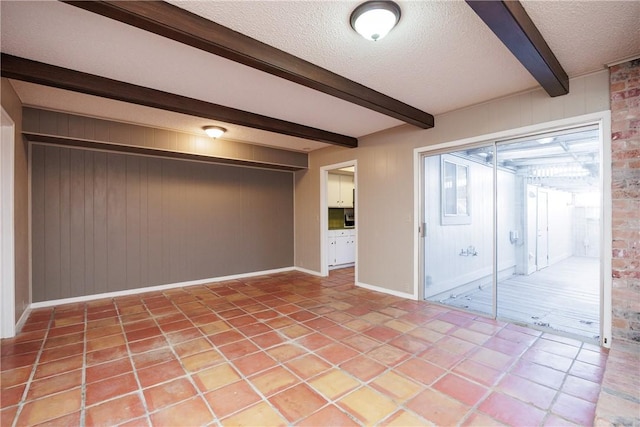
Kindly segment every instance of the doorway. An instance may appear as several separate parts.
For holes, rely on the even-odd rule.
[[[536,251],[536,270],[541,270],[549,265],[548,244],[549,239],[548,232],[548,207],[548,193],[543,189],[538,189],[536,200],[536,212],[537,216],[536,220],[537,228],[535,245]]]
[[[455,149],[422,152],[421,243],[421,292],[426,300],[556,333],[568,335],[587,341],[602,342],[607,330],[603,325],[606,253],[603,249],[605,231],[603,219],[603,132],[600,124],[584,124],[513,138],[505,137],[474,142]]]
[[[357,226],[358,222],[357,191],[357,161],[352,161],[325,166],[320,169],[321,192],[321,210],[320,214],[321,222],[321,275],[327,276],[330,270],[342,268],[352,268],[357,267]]]
[[[0,331],[0,338],[11,337],[15,335],[15,268],[14,245],[14,151],[14,132],[15,126],[13,121],[2,107],[1,114],[0,172],[0,246],[1,250],[0,259],[1,298]]]

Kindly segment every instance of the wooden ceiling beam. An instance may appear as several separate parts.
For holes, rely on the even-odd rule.
[[[520,2],[516,0],[466,0],[466,2],[485,23],[498,37],[512,53],[533,76],[551,97],[569,94],[569,79],[567,74]]]
[[[162,1],[80,1],[60,0],[66,3],[211,53],[333,96],[425,129],[432,128],[435,120],[432,115],[290,54],[173,5]]]
[[[2,53],[0,64],[2,76],[9,78],[102,97],[160,109],[248,127],[351,148],[357,147],[358,142],[356,138],[248,112],[154,89],[51,65]]]

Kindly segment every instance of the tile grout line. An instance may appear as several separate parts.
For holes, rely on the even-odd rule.
[[[309,333],[298,337],[292,338],[282,332],[281,329],[288,327],[286,326],[281,327],[283,328],[273,329],[268,333],[272,332],[277,334],[285,340],[277,345],[274,345],[268,348],[274,348],[280,345],[288,344],[293,345],[299,348],[304,348],[310,354],[314,355],[327,363],[331,367],[339,368],[340,367],[316,354],[314,350],[309,350],[299,344],[295,340],[314,333],[314,332],[322,334],[324,336],[319,330],[312,329]],[[297,384],[286,387],[271,396],[272,397],[285,392],[300,384],[305,384],[313,390],[316,389],[308,383],[308,379],[304,379],[295,372],[292,371],[285,363],[273,358],[269,353],[258,344],[253,341],[252,338],[240,331],[237,331],[247,339],[258,346],[260,352],[264,352],[267,356],[271,358],[276,362],[278,366],[284,369],[295,377],[301,381]],[[249,385],[262,399],[266,403],[277,413],[281,415],[283,419],[287,420],[287,417],[284,416],[278,408],[274,407],[269,398],[256,388],[252,381],[241,372],[239,372],[243,380],[249,384]],[[299,422],[312,415],[331,405],[335,406],[351,419],[362,425],[351,413],[345,411],[340,407],[335,405],[337,401],[334,399],[324,399],[328,402],[312,413],[296,421],[295,422]],[[267,320],[272,320],[278,318],[284,318],[291,319],[290,314],[296,313],[303,310],[310,311],[305,308],[298,306],[295,302],[291,302],[279,297],[275,297],[285,303],[281,305],[287,305],[291,304],[301,309],[299,310],[288,314],[280,312],[275,308],[270,308],[279,313],[278,316]],[[255,403],[247,407],[241,408],[225,416],[225,418],[229,418],[259,403]],[[339,396],[342,398],[361,387],[357,387],[357,388]],[[273,368],[268,368],[261,371],[256,372],[252,375],[259,375],[261,372],[265,372]],[[313,312],[315,318],[306,320],[308,321],[323,317]],[[266,321],[256,318],[259,323],[266,324]],[[243,292],[243,295],[255,300],[255,298]],[[246,312],[242,307],[232,302],[236,307]],[[292,319],[295,323],[293,324],[301,324],[302,322]],[[301,355],[288,360],[287,362],[303,356]],[[355,380],[364,385],[364,383],[356,377]],[[318,373],[314,378],[320,376],[322,373]],[[294,422],[288,422],[291,426]],[[330,337],[329,338],[333,341],[337,341]],[[229,319],[221,319],[225,321]],[[216,344],[211,343],[216,347]]]
[[[550,404],[545,416],[544,421],[548,420],[552,415],[554,415],[565,420],[567,419],[564,416],[557,414],[552,411],[553,406],[557,401],[567,380],[570,375],[570,372],[574,365],[584,345],[584,342],[581,342],[577,352],[575,356],[573,357],[570,365],[564,372],[563,378],[562,382],[556,391],[556,393]],[[594,413],[594,419],[590,420],[592,424],[595,417],[595,410]],[[574,421],[568,420],[567,421],[573,422]]]
[[[241,379],[250,386],[252,390],[260,397],[262,401],[266,403],[279,415],[285,420],[288,419],[278,409],[274,407],[267,396],[262,393],[244,373],[235,368],[235,365],[224,353],[220,352],[225,359],[233,366],[235,371],[239,374]],[[240,331],[237,327],[232,327],[247,340],[257,346],[260,350],[251,354],[263,352],[277,363],[276,366],[279,366],[287,371],[303,382],[305,381],[281,362],[274,358],[264,349],[257,343],[254,342],[251,337],[247,336],[244,332]],[[254,403],[246,407],[241,408],[231,413],[225,415],[225,419],[233,416],[260,403],[261,402],[254,402]],[[265,324],[267,322],[262,319],[257,318],[232,301],[231,303],[237,308],[241,310],[246,314],[250,315],[256,319],[258,324]],[[270,327],[272,329],[268,333],[272,332],[277,334],[282,338],[286,337],[285,343],[288,342],[293,342],[291,338],[280,332],[280,329],[274,329]],[[290,318],[288,314],[284,314],[271,307],[266,309],[275,310],[280,315],[267,320],[271,320],[282,316],[283,317]],[[294,387],[293,385],[277,392],[274,395],[281,393]],[[204,336],[215,348],[220,348],[210,340],[208,335]],[[242,292],[239,292],[255,301],[259,301],[252,296]],[[253,373],[256,375],[262,372],[265,372],[273,368],[269,368]],[[292,304],[282,298],[276,297],[278,299],[288,304]],[[228,319],[224,319],[220,319],[226,323]],[[255,289],[255,285],[247,285],[250,286]],[[268,348],[274,348],[278,345],[275,345]],[[292,425],[289,421],[287,425]],[[229,319],[235,318],[234,316]]]
[[[55,310],[55,306],[51,311],[49,320],[44,337],[42,339],[42,343],[39,350],[33,365],[31,373],[27,382],[21,398],[19,404],[18,408],[13,420],[12,427],[18,427],[17,423],[19,418],[26,403],[26,399],[30,388],[33,382],[39,363],[41,357],[44,351],[44,347],[54,320]]]
[[[193,373],[186,369],[182,363],[180,356],[176,353],[172,343],[167,341],[172,352],[177,358],[181,365],[185,371],[186,376],[196,391],[198,396],[202,398],[208,408],[215,417],[215,421],[219,422],[220,421],[204,396],[204,392],[201,391],[193,379],[193,375],[201,371]],[[217,350],[219,347],[210,340],[208,335],[205,335],[200,329],[192,320],[190,316],[186,315],[179,305],[172,300],[171,304],[190,321],[193,326],[203,335],[202,338],[206,339],[212,346],[212,348],[219,352],[227,364],[233,365],[233,362],[225,355]],[[154,315],[150,310],[151,317],[161,332],[163,336],[167,337],[167,333],[164,332],[160,326],[157,320],[159,316]],[[168,383],[174,379],[170,379],[157,384],[154,384],[154,386]],[[206,305],[202,305],[211,311],[211,313],[215,315],[215,313],[212,308]],[[166,407],[167,408],[174,406],[183,401],[180,401]],[[226,323],[226,320],[218,316],[219,320]],[[188,293],[193,296],[194,295],[187,291],[183,288],[178,288]],[[166,299],[172,299],[163,293],[161,293]],[[249,338],[241,332],[239,331],[237,332],[245,336],[245,340]],[[241,378],[246,378],[241,372],[240,374]],[[209,288],[209,292],[215,293]],[[239,307],[232,302],[231,302],[234,306]],[[198,302],[202,304],[202,300],[196,302]],[[215,296],[220,297],[219,294]],[[203,371],[209,368],[207,368],[202,370]],[[160,408],[156,413],[161,410]],[[217,366],[222,364],[217,364]]]
[[[545,412],[545,416],[543,417],[542,424],[549,420],[553,414],[552,409],[559,396],[561,392],[562,387],[567,379],[568,373],[572,366],[579,352],[582,345],[581,345],[573,359],[568,369],[564,373],[562,381],[558,388],[556,390],[553,398],[550,403],[548,408]],[[542,334],[532,345],[532,347],[542,338]],[[565,417],[560,417],[563,418]]]
[[[365,387],[369,388],[375,393],[379,394],[385,398],[389,398],[370,385],[375,379],[394,369],[394,367],[386,366],[384,370],[378,375],[367,380],[360,379],[350,372],[344,373],[355,381],[360,385],[340,395],[333,399],[328,399],[326,404],[319,408],[309,416],[314,414],[331,405],[333,405],[350,418],[359,424],[364,425],[353,414],[343,409],[337,402]],[[368,357],[365,352],[357,348],[352,347],[347,344],[348,348],[352,348],[359,353],[353,357],[340,362],[340,364],[336,364],[316,353],[316,350],[309,350],[309,352],[327,363],[334,369],[343,370],[340,365],[348,362],[358,357]],[[303,382],[313,390],[317,390],[309,382],[310,378],[318,378],[324,373],[319,373],[305,380],[298,376]],[[353,336],[359,335],[370,338],[362,334],[367,330],[376,327],[376,324],[371,323],[368,329],[361,331],[355,330],[348,328],[354,332]],[[369,350],[370,351],[388,344],[388,341],[383,342],[377,339],[370,337],[375,340],[379,345]],[[394,411],[376,423],[382,422],[398,411]],[[326,336],[319,330],[312,330],[316,333]],[[293,387],[289,387],[277,393],[279,394]],[[304,417],[296,422],[300,422],[308,417]],[[406,360],[417,357],[413,355]],[[326,317],[323,314],[316,317]],[[335,343],[339,342],[330,337]],[[404,409],[404,405],[397,405],[401,407]],[[304,336],[312,334],[314,332],[304,335]],[[412,398],[419,393],[418,391]],[[396,317],[391,316],[393,320]],[[336,322],[336,325],[341,325]],[[295,360],[296,358],[290,359]]]
[[[491,396],[496,390],[497,386],[507,374],[507,369],[501,369],[501,375],[496,380],[494,385],[486,385],[486,390],[482,397],[472,406],[471,405],[468,412],[459,421],[459,425],[465,422],[479,410],[479,406]],[[469,360],[466,356],[463,359],[453,365],[442,375],[432,382],[432,385],[434,385],[448,374],[455,375],[459,375],[452,370],[464,362],[464,361]],[[485,385],[465,376],[464,379],[475,384],[485,387]],[[492,333],[491,337],[496,337],[499,332],[505,329],[506,325],[503,325],[500,329]],[[508,356],[515,359],[509,366],[509,370],[518,360],[508,354]],[[482,344],[478,345],[480,348],[468,355],[472,355],[482,348],[487,348]],[[477,321],[478,315],[471,320],[473,321]],[[485,414],[494,420],[495,418],[489,414]],[[481,362],[475,362],[483,365]],[[446,336],[450,336],[447,332]],[[427,388],[431,388],[430,384]],[[462,327],[459,325],[458,329]],[[496,350],[488,349],[494,351]]]
[[[167,339],[167,333],[162,328],[158,322],[158,316],[152,316],[153,320],[163,336],[166,340],[170,350],[178,362],[185,373],[186,378],[196,391],[196,396],[200,397],[203,402],[214,418],[212,421],[219,424],[219,420],[213,409],[205,397],[203,392],[200,390],[192,376],[192,373],[184,365],[181,358],[174,348],[174,344]],[[191,317],[184,312],[170,297],[167,297],[164,293],[160,293],[166,298],[170,300],[172,305],[197,329],[199,330],[198,326],[192,321]],[[156,412],[175,406],[189,399],[188,398],[157,410]],[[152,387],[175,380],[175,377],[164,382],[152,385]],[[147,415],[150,420],[150,413],[147,408]],[[206,340],[207,336],[202,335]],[[183,290],[186,288],[177,288]]]
[[[151,425],[150,421],[149,412],[146,400],[142,391],[143,390],[139,379],[137,370],[134,363],[132,354],[121,317],[120,310],[115,298],[112,298],[112,303],[115,309],[117,315],[118,323],[122,332],[129,361],[131,365],[138,389],[136,392],[127,393],[123,395],[117,396],[108,400],[113,400],[129,394],[138,394],[145,412],[144,418],[147,420],[148,425]],[[148,310],[141,297],[140,301],[144,304],[145,310]],[[124,422],[131,421],[129,420],[125,420]],[[105,403],[103,401],[99,404]]]
[[[351,413],[337,404],[338,400],[343,398],[351,394],[366,385],[364,381],[354,376],[350,373],[346,373],[361,385],[332,399],[322,393],[309,383],[309,379],[314,378],[318,378],[331,369],[340,369],[339,365],[334,363],[318,354],[317,349],[311,350],[296,342],[295,340],[317,333],[331,340],[333,342],[321,348],[338,343],[338,340],[324,334],[318,329],[310,329],[309,333],[293,338],[281,332],[280,328],[273,331],[286,338],[285,342],[300,348],[306,349],[307,355],[312,355],[327,363],[330,368],[324,371],[305,379],[292,370],[283,362],[276,360],[279,366],[285,369],[297,378],[305,385],[325,400],[327,402],[310,414],[307,414],[298,419],[288,424],[293,425],[301,422],[326,408],[331,406],[335,407],[349,418],[361,426],[365,425]],[[281,316],[291,320],[291,315],[303,310],[312,313],[315,317],[305,320],[304,322],[293,319],[295,325],[303,325],[307,322],[321,318],[327,318],[322,314],[317,314],[309,309],[283,299],[283,300],[300,308],[298,311],[286,314],[278,312]],[[274,396],[283,393],[297,386],[298,384],[285,388],[272,395]],[[305,356],[300,354],[299,356],[286,360],[289,362]],[[265,398],[273,409],[277,410],[271,403],[265,395]],[[352,358],[342,361],[344,363],[357,357],[358,355]],[[360,355],[365,354],[356,349]],[[334,327],[339,325],[336,321]],[[354,335],[359,334],[355,330]],[[322,301],[317,304],[322,305]],[[309,299],[316,301],[312,298]]]
[[[557,400],[562,393],[562,389],[570,374],[571,369],[577,360],[577,358],[584,347],[586,343],[581,341],[579,346],[577,346],[578,350],[575,356],[571,358],[571,362],[569,366],[566,370],[559,370],[549,366],[537,364],[539,363],[533,361],[529,361],[534,364],[539,365],[558,372],[562,372],[563,378],[561,383],[557,389],[551,387],[547,385],[534,382],[534,383],[553,390],[555,391],[554,396],[546,410],[544,410],[545,414],[541,423],[542,424],[546,423],[552,415],[572,423],[574,422],[563,416],[555,413],[552,409]],[[571,345],[545,338],[543,333],[529,346],[529,349],[533,348],[535,344],[541,340],[545,340],[565,345]],[[555,356],[564,357],[563,356],[548,352],[544,350],[539,350],[541,351]],[[535,405],[525,402],[526,403],[536,408],[541,409]],[[518,377],[524,378],[519,375]]]
[[[339,401],[365,387],[386,399],[394,400],[371,385],[376,379],[389,372],[392,372],[400,363],[393,366],[382,365],[385,369],[379,374],[367,380],[360,379],[352,373],[347,371],[345,374],[361,385],[340,395],[333,399],[329,399],[328,404],[317,410],[317,412],[330,405],[334,405],[351,419],[361,425],[364,425],[351,412],[347,411],[338,404]],[[377,346],[370,349],[366,352],[347,344],[348,348],[352,348],[359,353],[353,357],[340,362],[340,364],[335,364],[319,355],[313,349],[312,353],[321,359],[326,361],[333,368],[344,372],[340,365],[360,357],[369,357],[368,352],[389,344],[390,340],[382,341],[364,334],[364,332],[376,327],[385,325],[382,323],[370,323],[368,328],[363,330],[356,330],[346,327],[348,329],[354,332],[350,337],[355,336],[360,336],[372,339],[377,342]],[[410,400],[431,386],[424,384],[417,384],[422,388],[406,400]],[[421,418],[418,414],[408,408],[403,404],[397,404],[397,407]],[[399,411],[395,410],[376,422],[377,426]],[[405,363],[410,360],[419,358],[418,356],[402,349],[398,349],[410,355],[407,359],[401,363]],[[309,383],[308,379],[304,382],[313,389],[316,389]],[[392,315],[387,315],[392,318],[388,321],[399,319]],[[320,373],[312,378],[318,378],[322,375]],[[319,329],[315,331],[325,336]],[[385,315],[376,309],[375,312]],[[334,322],[339,326],[343,325],[340,323]],[[340,343],[337,339],[332,341]],[[376,363],[383,363],[376,360]]]
[[[451,369],[452,369],[466,359],[463,359],[455,364],[455,365],[449,368],[443,375],[438,378],[440,378],[444,377],[447,373],[452,373]],[[373,379],[370,380],[365,382],[357,378],[355,379],[362,384],[364,386],[369,386]],[[486,398],[490,393],[488,393],[487,393],[473,408],[478,406],[481,402],[485,400]],[[506,327],[506,325],[504,325],[499,329],[501,330],[495,331],[491,336],[495,336],[498,332]],[[362,335],[363,331],[354,331],[356,336],[357,335]],[[380,342],[379,340],[375,340],[381,343],[377,346],[379,347],[386,344],[386,342]],[[517,359],[512,362],[508,369],[510,369],[517,361]],[[506,375],[505,371],[506,370],[502,369],[500,370],[503,371],[503,375],[500,377],[502,378]],[[387,367],[384,372],[390,371],[393,368]],[[365,353],[364,353],[358,349],[356,349],[360,354],[361,355],[365,355]],[[491,392],[494,388],[495,387],[490,387],[489,389],[488,387],[488,392]],[[351,393],[346,393],[345,395],[341,395],[340,398],[342,398]],[[339,365],[336,365],[332,363],[330,363],[330,365],[339,367]],[[457,325],[456,329],[458,329],[462,327],[458,325]],[[330,402],[335,403],[335,400],[331,400]],[[528,348],[532,346],[533,344],[532,342],[532,344],[528,346]],[[513,358],[513,356],[509,354],[509,357]],[[470,320],[474,320],[477,318],[475,317]],[[302,381],[308,384],[306,380]],[[370,327],[374,327],[373,323]],[[437,378],[433,383],[437,382]],[[536,340],[539,339],[539,335],[536,339]],[[387,415],[391,417],[392,414]],[[316,332],[321,333],[320,331],[316,331]],[[278,393],[285,391],[283,390]],[[438,317],[440,316],[436,316],[436,318]],[[358,356],[354,356],[354,358],[356,357]],[[345,362],[347,361],[343,361],[343,363]],[[350,391],[353,392],[354,390]],[[446,335],[449,336],[449,334]],[[315,355],[315,350],[314,353]]]
[[[80,426],[85,426],[86,424],[86,367],[88,340],[87,336],[88,328],[88,306],[89,305],[85,304],[84,313],[84,327],[83,346],[82,369],[81,380],[82,378],[81,389],[81,405],[80,422]]]
[[[372,391],[388,399],[395,400],[395,398],[383,391],[387,388],[377,389],[372,385],[377,379],[389,372],[394,372],[397,367],[406,362],[414,359],[429,362],[429,360],[421,358],[418,355],[430,348],[438,348],[438,341],[432,342],[415,337],[414,338],[427,343],[428,347],[419,351],[413,352],[407,350],[401,347],[396,347],[408,354],[408,358],[400,361],[392,366],[380,361],[384,367],[384,370],[365,381],[360,379],[350,372],[343,369],[340,366],[358,357],[374,357],[364,353],[389,344],[391,340],[381,341],[383,340],[365,334],[366,331],[378,326],[384,326],[384,322],[382,323],[376,322],[370,323],[366,329],[355,330],[343,325],[346,321],[338,320],[340,317],[333,318],[327,316],[327,313],[314,311],[315,306],[310,305],[312,300],[321,305],[333,302],[347,302],[349,298],[355,298],[359,295],[355,293],[351,293],[351,297],[340,298],[339,296],[331,292],[320,293],[305,297],[309,300],[300,300],[304,295],[300,288],[306,283],[298,283],[292,280],[291,283],[287,282],[274,291],[278,296],[268,300],[272,302],[279,300],[286,304],[290,304],[298,308],[298,311],[292,312],[287,311],[287,314],[278,312],[277,309],[271,308],[264,303],[265,299],[257,300],[255,291],[259,291],[263,289],[263,285],[242,282],[237,294],[246,297],[242,298],[231,299],[226,302],[233,308],[225,308],[225,310],[237,309],[242,311],[242,314],[237,315],[227,318],[222,318],[218,316],[218,320],[230,326],[232,330],[236,332],[240,338],[225,343],[221,346],[214,345],[212,337],[225,331],[217,331],[207,336],[194,322],[192,316],[186,315],[187,308],[183,309],[183,306],[192,302],[187,299],[180,301],[182,295],[176,295],[175,299],[170,295],[158,294],[171,301],[171,303],[186,320],[189,320],[189,325],[198,331],[198,337],[190,337],[186,340],[175,344],[171,343],[167,338],[175,333],[179,333],[183,329],[164,331],[159,322],[166,316],[172,316],[172,313],[159,311],[157,315],[152,314],[146,304],[140,298],[138,301],[144,308],[148,317],[159,330],[160,334],[168,341],[168,345],[172,353],[182,365],[182,361],[177,352],[177,346],[183,342],[188,342],[197,339],[204,338],[207,343],[212,344],[212,348],[220,354],[222,360],[212,366],[220,366],[224,364],[228,365],[235,373],[239,374],[239,379],[249,384],[252,390],[258,394],[259,400],[225,415],[225,419],[229,418],[258,404],[265,402],[272,409],[291,425],[300,423],[310,416],[319,412],[332,405],[359,425],[364,425],[353,414],[336,403],[350,394],[363,387],[371,388]],[[424,391],[430,389],[434,391],[439,391],[432,387],[448,375],[455,375],[473,383],[478,384],[487,390],[481,397],[469,410],[460,421],[462,423],[471,419],[476,414],[481,414],[495,420],[498,420],[490,415],[477,409],[492,393],[498,391],[500,382],[504,380],[507,375],[513,375],[522,380],[530,380],[523,372],[519,373],[515,373],[515,367],[518,362],[522,360],[538,366],[562,373],[562,377],[559,376],[553,383],[557,383],[557,379],[561,379],[560,384],[555,386],[540,382],[536,378],[543,381],[543,377],[538,377],[530,379],[537,385],[553,390],[554,394],[546,410],[528,401],[529,397],[523,398],[523,400],[510,392],[499,391],[530,408],[544,411],[544,415],[541,421],[541,424],[550,420],[551,415],[563,420],[568,420],[563,416],[554,414],[551,409],[559,397],[562,390],[569,379],[571,370],[576,364],[576,362],[586,363],[590,365],[601,366],[601,363],[597,364],[590,362],[590,358],[583,362],[580,358],[581,351],[589,346],[586,342],[582,342],[577,345],[566,342],[556,341],[561,344],[569,345],[577,349],[577,353],[571,358],[570,363],[566,369],[560,369],[544,364],[544,354],[548,354],[552,356],[564,357],[562,352],[557,354],[553,348],[538,348],[542,353],[536,356],[543,356],[538,363],[533,359],[522,359],[523,354],[535,347],[536,344],[545,341],[556,342],[551,336],[547,337],[540,335],[530,334],[534,339],[525,341],[529,342],[523,350],[517,353],[513,352],[518,348],[505,348],[502,352],[491,347],[486,347],[488,339],[481,344],[471,341],[452,334],[463,329],[474,330],[468,326],[464,326],[452,321],[453,329],[446,334],[442,335],[439,340],[449,337],[454,337],[475,345],[475,348],[461,354],[461,359],[457,361],[440,375],[428,384],[416,381],[420,387],[418,391],[402,401],[402,404],[397,404],[396,408],[394,409],[384,417],[373,424],[377,425],[381,425],[389,421],[395,414],[399,414],[401,410],[406,411],[409,415],[414,415],[423,419],[422,416],[406,407],[406,404]],[[284,332],[288,326],[283,326],[279,328],[272,328],[268,331],[249,336],[250,330],[245,331],[241,329],[244,325],[236,327],[229,320],[248,315],[253,317],[256,324],[267,324],[266,321],[272,319],[261,319],[253,315],[260,312],[244,310],[248,305],[247,299],[266,307],[261,311],[273,309],[280,315],[278,317],[286,318],[294,321],[293,325],[298,325],[307,326],[302,322],[307,322],[318,319],[327,319],[332,321],[336,326],[340,326],[346,328],[353,333],[352,336],[358,336],[367,337],[375,340],[377,344],[374,348],[370,348],[363,350],[353,347],[324,333],[322,329],[317,329],[309,327],[310,331],[303,335],[298,336],[292,335],[291,337]],[[258,353],[275,360],[276,365],[257,372],[251,373],[251,377],[259,375],[263,372],[278,366],[288,372],[296,378],[300,380],[293,385],[277,391],[268,398],[255,388],[254,384],[236,367],[236,363],[239,359]],[[483,348],[492,351],[498,352],[512,359],[512,362],[499,370],[500,374],[495,381],[494,385],[488,386],[462,373],[453,372],[454,370],[477,352]],[[307,386],[321,397],[325,402],[323,405],[309,413],[306,413],[298,419],[291,422],[274,406],[269,399],[294,387],[301,384]],[[310,382],[320,377],[330,370],[339,369],[359,384],[355,389],[339,396],[334,399],[330,399],[318,390],[311,386]],[[49,323],[38,354],[23,394],[19,409],[14,416],[14,420],[13,425],[15,426],[26,402],[26,394],[34,382],[37,369],[41,366],[39,363],[43,356],[47,340],[54,331],[51,325],[56,314],[52,311],[49,318]],[[125,325],[122,320],[122,315],[119,306],[116,307],[120,332],[124,334],[125,341],[127,345],[127,353],[129,362],[134,370],[138,388],[137,395],[143,395],[141,399],[145,409],[145,414],[135,417],[133,421],[137,420],[140,421],[144,418],[150,424],[150,415],[146,403],[146,399],[143,392],[142,385],[133,361],[134,356],[126,336]],[[316,353],[317,351],[333,343],[341,343],[349,348],[355,348],[356,354],[354,357],[334,364]],[[308,355],[317,357],[324,362],[328,364],[328,369],[309,376],[303,374],[302,370],[300,375],[291,369],[295,366],[287,364]],[[88,329],[89,307],[85,304],[84,311],[85,319],[84,334],[83,357],[81,411],[81,425],[86,422],[86,384],[83,383],[86,381],[87,365],[87,350],[89,346],[89,339],[87,333]],[[250,353],[246,353],[231,359],[218,349],[225,345],[245,340],[257,346],[257,351]],[[281,361],[267,351],[284,345],[290,345],[305,350],[305,354],[299,354],[294,357]],[[215,413],[204,395],[214,390],[201,391],[198,387],[193,376],[210,368],[206,367],[192,373],[188,371],[182,366],[191,385],[196,390],[196,395],[205,400],[205,404],[210,412],[215,415]],[[303,342],[297,342],[297,341],[316,333],[329,339],[330,343],[318,348],[311,349],[307,348]],[[253,340],[258,336],[269,334],[274,332],[282,341],[264,348]],[[374,307],[378,302],[382,303],[382,300],[374,298],[366,300],[372,302],[371,312],[376,312],[385,314],[389,316],[393,319],[400,319],[402,316],[381,312],[382,306]],[[444,314],[455,311],[455,309],[450,309],[449,311],[438,314],[423,322],[416,319],[416,323],[410,322],[414,327],[413,329],[419,328],[435,319],[439,319]],[[199,299],[199,293],[192,293],[183,288],[180,289],[186,292],[200,304],[208,309],[208,311],[215,315],[216,313],[207,303],[207,301]],[[307,311],[315,315],[312,319],[304,319],[300,321],[291,318],[291,315],[297,313],[302,310]],[[506,323],[501,325],[499,329],[486,334],[487,329],[482,333],[489,337],[495,338],[499,333],[507,328],[510,324]],[[136,392],[130,392],[119,396],[95,403],[96,405],[119,398],[126,395],[134,394]],[[166,408],[170,408],[186,401],[181,399],[180,401],[158,409],[156,413]],[[216,417],[207,425],[219,425],[223,423]],[[450,350],[452,354],[457,356],[459,351],[464,348],[459,346]],[[149,386],[149,388],[168,383],[177,378],[174,378]],[[440,392],[446,397],[454,399],[459,402],[462,402],[458,398],[454,397],[446,392]],[[402,372],[398,372],[398,375],[409,380],[413,379]],[[591,381],[590,377],[584,377],[584,380],[598,383],[602,388],[602,381]],[[409,313],[423,313],[422,309],[411,309]],[[215,295],[221,301],[226,299],[227,295]],[[581,395],[567,394],[569,396],[584,400]],[[151,348],[138,354],[143,354],[147,352],[153,352],[156,348]],[[575,373],[571,378],[583,379],[583,377]],[[359,316],[353,315],[352,320],[356,320]],[[470,320],[475,321],[479,318],[474,317]],[[336,309],[330,312],[338,312],[341,310]],[[221,389],[225,385],[218,387],[215,390]],[[208,292],[215,294],[210,288]],[[595,404],[591,400],[587,400],[591,404]],[[433,363],[436,366],[443,368],[438,364]],[[113,298],[111,303],[116,304]],[[486,365],[481,362],[477,362],[481,365]],[[522,343],[526,340],[523,336]],[[172,320],[166,324],[172,324]],[[315,326],[321,326],[320,322]],[[483,356],[491,356],[489,353]],[[554,366],[562,366],[555,363]],[[311,284],[317,284],[313,282],[308,282]],[[234,383],[239,380],[235,380],[231,382]],[[202,353],[199,351],[193,354]],[[240,306],[235,302],[240,302]],[[407,331],[402,334],[406,335]],[[387,306],[392,303],[390,301]],[[480,332],[479,328],[476,332]],[[268,339],[265,343],[269,343]]]

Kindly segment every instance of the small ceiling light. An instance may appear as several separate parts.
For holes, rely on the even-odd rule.
[[[226,129],[218,126],[206,126],[202,128],[208,136],[215,139],[223,135],[226,131]]]
[[[553,137],[545,137],[543,138],[537,139],[537,142],[544,145],[544,144],[548,144],[554,141],[556,139]]]
[[[366,39],[376,41],[384,37],[393,29],[400,19],[401,13],[400,7],[394,1],[367,1],[356,8],[351,15],[350,21],[352,28]]]

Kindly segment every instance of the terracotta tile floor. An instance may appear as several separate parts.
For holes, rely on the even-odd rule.
[[[424,425],[592,425],[608,353],[596,346],[420,302],[411,301],[353,287],[353,269],[334,270],[327,279],[294,272],[62,306],[34,311],[17,338],[2,341],[1,355],[1,426],[53,425],[212,425],[401,426]]]

